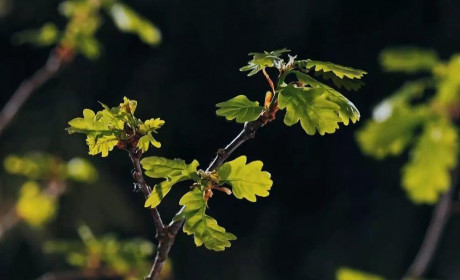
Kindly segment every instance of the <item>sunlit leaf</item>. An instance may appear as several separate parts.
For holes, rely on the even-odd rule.
[[[194,189],[185,194],[181,199],[179,203],[185,207],[184,211],[178,216],[176,216],[174,220],[186,218],[184,225],[183,231],[189,235],[194,235],[195,244],[199,246],[203,245],[208,249],[216,251],[222,251],[231,246],[230,240],[236,240],[236,236],[228,232],[222,227],[218,225],[215,219],[205,214],[207,208],[207,204],[204,198],[204,191],[200,190],[200,188],[194,188]]]
[[[330,72],[334,74],[337,77],[341,79],[345,78],[354,79],[361,79],[367,72],[363,70],[353,68],[327,62],[320,61],[308,59],[306,60],[296,62],[298,66],[313,70],[317,72],[321,71],[325,73]]]
[[[259,116],[263,110],[263,106],[262,108],[257,101],[250,101],[245,95],[239,95],[229,100],[215,105],[219,108],[215,113],[219,116],[224,116],[227,120],[231,120],[236,119],[236,122],[241,123],[252,121],[256,120]]]
[[[232,192],[236,197],[240,199],[244,198],[252,202],[256,202],[256,196],[265,197],[269,195],[269,190],[271,189],[273,182],[270,178],[272,176],[267,172],[262,170],[263,163],[260,161],[254,161],[246,164],[247,159],[246,156],[241,156],[232,161],[224,163],[221,167],[217,169],[220,178],[220,182],[228,184],[232,186]]]
[[[295,70],[294,72],[300,82],[313,88],[324,89],[323,96],[327,100],[339,105],[340,109],[338,110],[338,114],[342,122],[346,125],[348,125],[350,120],[354,123],[360,119],[360,114],[358,110],[353,103],[340,93],[331,87],[325,84],[320,82],[308,75]]]
[[[283,63],[283,59],[279,57],[284,53],[291,52],[287,49],[282,49],[280,50],[276,50],[270,52],[266,51],[262,53],[249,53],[250,56],[253,56],[253,59],[249,61],[247,65],[241,68],[240,67],[240,71],[250,71],[247,76],[252,76],[254,75],[263,69],[267,67],[275,67],[280,68]]]
[[[141,160],[142,167],[145,169],[145,174],[150,177],[155,178],[165,178],[166,180],[154,186],[151,194],[145,203],[145,207],[149,207],[154,208],[159,205],[161,201],[169,192],[174,184],[186,180],[197,180],[197,168],[199,164],[195,159],[191,164],[186,164],[185,161],[178,159],[173,159],[173,160],[165,158],[151,156],[153,157],[147,157]]]
[[[313,88],[297,87],[293,85],[288,85],[280,91],[279,102],[280,109],[286,109],[284,123],[290,127],[300,121],[302,128],[310,135],[314,135],[318,131],[322,136],[326,133],[334,133],[339,127],[338,123],[343,121],[339,116],[340,106],[332,101],[327,100],[323,94],[325,89],[319,88]]]

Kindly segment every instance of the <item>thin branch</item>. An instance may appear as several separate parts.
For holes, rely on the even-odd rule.
[[[63,56],[63,51],[53,50],[50,55],[45,65],[41,68],[31,77],[23,81],[4,106],[0,113],[0,136],[4,131],[6,127],[7,127],[23,105],[37,89],[41,87],[45,83],[56,75],[62,68],[65,64],[71,61],[72,56]]]
[[[21,221],[21,220],[16,211],[16,207],[12,207],[7,213],[0,218],[0,239],[2,239],[2,238],[5,233],[6,232],[12,228]]]
[[[274,119],[274,114],[277,112],[275,111],[270,113],[268,118],[266,114],[262,114],[257,120],[245,123],[242,131],[224,148],[218,150],[215,157],[211,162],[206,170],[207,173],[214,170],[221,166],[232,153],[240,146],[249,139],[253,139],[257,130],[268,122]],[[164,235],[158,238],[159,242],[157,253],[154,264],[149,275],[144,279],[149,280],[158,280],[165,261],[169,254],[171,248],[174,243],[176,235],[184,223],[185,219],[175,221],[171,221],[169,225],[165,227]],[[275,91],[273,83],[266,71],[263,71],[272,90]],[[178,214],[185,210],[185,205],[179,210]],[[142,176],[142,171],[139,172]]]
[[[447,193],[444,194],[436,206],[421,246],[412,264],[406,274],[406,278],[413,278],[417,279],[423,276],[428,269],[441,238],[448,220],[451,214],[451,209],[452,201],[458,178],[458,170],[454,170],[451,175],[452,179],[452,183]]]

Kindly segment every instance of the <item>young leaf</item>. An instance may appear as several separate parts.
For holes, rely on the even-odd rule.
[[[165,178],[166,180],[154,186],[152,192],[146,201],[144,206],[154,208],[159,205],[162,200],[169,192],[174,184],[183,181],[193,179],[197,179],[197,168],[199,164],[195,159],[191,164],[186,164],[185,161],[178,159],[173,160],[160,157],[147,157],[141,160],[141,164],[145,170],[146,175],[153,178]]]
[[[17,214],[29,224],[32,226],[38,227],[42,226],[51,219],[53,218],[56,213],[57,207],[57,203],[55,198],[49,195],[42,191],[37,183],[33,181],[28,181],[21,187],[20,194],[16,207]]]
[[[169,159],[161,157],[152,156],[143,158],[140,163],[145,170],[146,175],[152,178],[165,178],[169,177],[171,173],[175,172],[175,173],[179,172],[182,176],[186,177],[190,177],[196,174],[196,170],[199,164],[195,159],[191,164],[186,164],[184,160],[178,159]]]
[[[336,64],[329,62],[325,62],[308,59],[307,60],[299,61],[296,63],[300,67],[304,67],[308,69],[312,69],[317,72],[320,71],[333,73],[336,76],[341,79],[345,78],[354,79],[361,79],[367,72],[363,70],[357,69]]]
[[[270,178],[271,177],[270,173],[262,170],[263,163],[260,161],[254,161],[246,164],[247,159],[246,156],[241,156],[232,161],[224,163],[221,167],[217,169],[220,178],[220,182],[226,183],[232,186],[232,192],[236,198],[240,199],[244,198],[252,202],[256,202],[256,196],[265,197],[269,195],[269,190],[271,189],[273,182]]]
[[[200,188],[195,188],[184,195],[178,204],[185,206],[185,209],[182,213],[175,217],[175,220],[186,218],[184,225],[183,231],[189,235],[194,235],[195,245],[200,246],[204,244],[207,249],[218,251],[222,251],[231,246],[230,240],[236,240],[236,236],[228,232],[222,227],[218,225],[215,219],[205,214],[207,204],[204,198],[204,191],[200,190]]]
[[[283,59],[279,57],[284,53],[291,51],[287,49],[280,49],[282,50],[277,50],[269,52],[265,51],[262,53],[249,53],[249,55],[254,56],[252,60],[247,63],[249,64],[245,66],[241,68],[240,67],[240,71],[250,71],[247,76],[252,76],[254,75],[263,69],[267,67],[275,67],[280,68],[283,62]]]
[[[137,143],[137,147],[145,153],[151,144],[155,147],[159,148],[161,144],[153,138],[152,133],[156,133],[159,128],[165,123],[160,118],[147,120],[143,122],[135,117],[134,114],[138,103],[125,97],[123,103],[116,107],[110,108],[106,105],[101,103],[103,110],[97,112],[87,109],[83,110],[83,118],[76,118],[70,121],[67,130],[69,134],[76,133],[82,133],[87,135],[87,143],[89,147],[91,156],[100,153],[103,157],[107,156],[110,151],[120,142],[129,140],[132,143]]]
[[[402,176],[402,184],[412,201],[416,203],[427,203],[431,204],[438,201],[440,195],[449,189],[451,182],[450,170],[457,164],[458,150],[458,132],[455,126],[449,120],[441,120],[427,123],[422,134],[418,140],[410,155],[410,160],[403,169]]]
[[[92,155],[96,155],[100,153],[102,157],[107,157],[109,152],[112,151],[119,141],[115,135],[99,135],[95,133],[90,133],[87,137],[86,142],[89,148],[89,154]]]
[[[414,109],[403,104],[398,105],[385,102],[374,110],[374,119],[367,122],[365,125],[356,135],[357,140],[363,152],[368,155],[381,159],[389,155],[399,155],[407,146],[412,141],[415,132],[429,116],[427,107],[422,106]]]
[[[285,87],[280,91],[279,102],[280,109],[286,109],[286,114],[284,119],[284,123],[289,126],[296,124],[300,120],[301,125],[308,135],[314,135],[318,131],[322,136],[326,133],[333,133],[339,128],[338,123],[342,121],[339,116],[340,106],[332,101],[327,100],[323,94],[325,89],[319,88],[315,88],[297,87],[290,84]]]
[[[354,123],[360,119],[360,114],[358,110],[353,103],[340,93],[334,89],[316,80],[308,75],[298,71],[294,71],[295,74],[300,82],[313,88],[319,88],[324,89],[323,95],[326,100],[333,102],[340,106],[340,110],[338,112],[340,118],[345,125],[348,125],[350,120]]]
[[[433,67],[439,63],[439,59],[437,53],[432,50],[423,49],[412,47],[406,47],[402,48],[391,48],[383,50],[380,54],[380,62],[382,67],[385,71],[392,72],[400,72],[413,73],[421,71],[429,71],[433,69]]]
[[[215,105],[219,108],[215,113],[219,116],[224,116],[228,120],[232,120],[236,118],[236,122],[243,123],[256,120],[259,116],[263,110],[263,106],[262,108],[257,101],[250,101],[245,95],[239,95],[229,100]]]
[[[315,76],[320,76],[324,79],[332,81],[334,85],[340,89],[342,87],[349,91],[358,91],[364,84],[365,83],[361,80],[355,79],[351,79],[346,77],[340,78],[335,75],[331,72],[326,72],[320,71],[315,74]]]

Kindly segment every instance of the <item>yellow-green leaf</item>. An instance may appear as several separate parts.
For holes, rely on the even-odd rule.
[[[412,201],[416,203],[426,203],[431,204],[437,202],[440,195],[448,190],[451,183],[450,170],[457,164],[458,150],[458,132],[455,126],[449,120],[437,120],[439,121],[430,122],[425,125],[423,132],[410,154],[410,160],[403,169],[402,185],[407,192]]]
[[[325,84],[320,82],[308,75],[298,71],[294,71],[299,81],[313,88],[317,88],[324,89],[323,95],[325,99],[334,103],[340,106],[340,108],[337,112],[340,118],[345,125],[348,125],[350,120],[354,123],[360,119],[360,114],[358,110],[353,103],[340,93],[331,87]]]
[[[142,136],[139,140],[138,143],[137,147],[144,153],[148,151],[150,144],[155,147],[158,148],[162,147],[161,146],[161,143],[154,139],[151,132],[148,132],[147,135]]]
[[[174,184],[183,181],[198,178],[197,171],[199,164],[197,160],[192,161],[192,163],[186,164],[182,159],[173,159],[173,160],[165,158],[152,156],[153,157],[147,157],[141,160],[141,164],[145,170],[146,175],[153,178],[165,178],[166,180],[154,186],[152,192],[145,203],[145,207],[149,207],[154,208],[159,205],[161,201],[169,192]]]
[[[325,89],[319,88],[315,88],[297,87],[292,84],[288,85],[280,91],[279,102],[280,109],[286,109],[286,114],[283,122],[290,127],[300,121],[301,127],[310,135],[314,135],[318,131],[320,135],[324,135],[326,133],[334,133],[339,127],[338,123],[343,121],[342,120],[339,115],[340,107],[339,105],[326,99],[326,96],[323,95]]]
[[[257,101],[250,101],[245,95],[239,95],[229,100],[215,105],[219,108],[215,113],[219,116],[224,116],[227,120],[231,120],[236,119],[236,122],[241,123],[252,121],[256,120],[259,116],[263,110],[263,106],[262,108]]]
[[[204,192],[199,188],[195,188],[184,195],[178,204],[185,206],[184,211],[174,218],[176,219],[174,220],[186,218],[184,225],[183,231],[189,235],[194,235],[195,244],[199,246],[203,245],[208,249],[216,251],[222,251],[231,246],[230,240],[236,240],[236,236],[228,232],[222,227],[218,225],[216,220],[206,214],[207,204],[204,198]]]
[[[110,151],[112,151],[119,141],[115,135],[105,135],[99,136],[92,133],[90,133],[87,137],[86,142],[89,148],[89,154],[92,155],[96,155],[100,153],[102,157],[106,157]]]
[[[308,59],[308,60],[296,62],[301,67],[305,67],[308,69],[312,69],[317,72],[321,71],[326,72],[331,72],[337,77],[342,79],[345,77],[351,79],[361,79],[367,72],[363,70],[357,69],[336,64],[330,62],[326,62]]]
[[[232,186],[232,192],[236,198],[240,199],[244,198],[252,202],[256,202],[256,196],[265,197],[269,195],[269,190],[271,189],[273,182],[270,178],[272,176],[267,171],[262,171],[263,163],[260,161],[253,161],[247,164],[246,163],[247,159],[246,156],[241,156],[232,161],[224,163],[221,167],[217,169],[220,178],[220,182],[226,183]]]

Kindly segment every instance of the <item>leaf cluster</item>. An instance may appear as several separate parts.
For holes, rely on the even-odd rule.
[[[245,95],[239,95],[227,101],[217,104],[217,115],[241,123],[259,120],[266,122],[272,120],[277,110],[287,110],[283,121],[286,125],[291,126],[299,122],[307,134],[313,135],[317,132],[321,135],[328,133],[334,133],[339,127],[339,122],[348,125],[350,121],[354,123],[360,118],[360,113],[351,101],[331,86],[316,79],[312,75],[321,77],[326,80],[330,80],[339,88],[343,87],[349,90],[358,90],[362,84],[361,80],[366,73],[365,71],[327,62],[308,59],[304,60],[298,60],[292,56],[288,56],[288,60],[283,60],[282,55],[288,53],[288,49],[259,53],[249,53],[252,57],[248,64],[239,70],[244,71],[249,71],[248,76],[254,75],[262,71],[272,87],[262,107],[257,101],[250,101]],[[270,67],[278,70],[278,80],[276,84],[272,81],[267,72]]]

